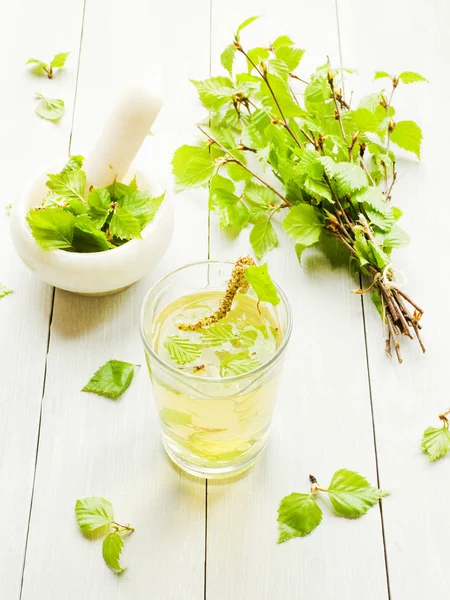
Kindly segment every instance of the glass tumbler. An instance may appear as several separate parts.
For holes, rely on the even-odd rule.
[[[292,318],[290,306],[284,293],[275,283],[280,300],[278,306],[267,305],[272,320],[276,325],[280,341],[275,351],[265,362],[245,373],[221,377],[200,377],[193,373],[177,369],[158,354],[155,347],[156,333],[155,319],[171,303],[185,296],[198,293],[225,292],[234,264],[226,262],[206,261],[188,265],[172,272],[159,281],[147,294],[141,309],[140,328],[155,401],[162,429],[162,440],[167,453],[173,462],[185,471],[198,477],[219,479],[243,472],[254,464],[265,446],[271,423],[276,400],[277,386],[283,359],[292,329]]]

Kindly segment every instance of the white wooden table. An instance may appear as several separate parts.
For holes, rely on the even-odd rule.
[[[0,281],[16,291],[0,302],[0,595],[3,600],[201,599],[218,600],[429,600],[448,598],[450,461],[429,465],[419,447],[422,432],[448,404],[450,340],[448,260],[450,207],[447,189],[449,124],[448,116],[450,40],[447,29],[450,13],[447,0],[379,0],[375,4],[353,0],[225,0],[39,0],[0,2],[0,134],[2,194],[0,200]],[[357,68],[368,83],[375,69],[420,71],[432,84],[411,86],[398,93],[395,101],[405,118],[417,118],[424,130],[423,163],[402,163],[394,198],[404,211],[403,224],[414,242],[395,256],[396,265],[408,274],[410,291],[426,309],[424,335],[429,351],[424,357],[413,344],[405,344],[402,367],[384,357],[379,320],[369,300],[350,294],[355,285],[345,270],[334,270],[313,255],[302,271],[287,239],[269,257],[270,268],[293,302],[295,326],[279,396],[279,405],[268,449],[259,464],[243,478],[227,483],[202,482],[179,473],[163,453],[148,376],[143,368],[125,397],[117,403],[79,392],[97,366],[112,358],[140,363],[144,360],[137,326],[139,309],[146,290],[163,274],[186,262],[204,259],[234,259],[249,248],[246,233],[233,242],[220,232],[214,215],[208,216],[206,192],[197,190],[176,196],[176,230],[172,246],[154,273],[121,295],[97,299],[78,297],[43,285],[20,263],[10,244],[5,206],[14,201],[29,178],[66,152],[87,154],[119,92],[131,83],[162,89],[167,102],[138,159],[170,188],[170,160],[175,147],[192,140],[193,125],[203,113],[188,78],[200,79],[219,72],[219,55],[238,23],[248,16],[262,13],[266,16],[244,34],[249,44],[264,43],[285,32],[308,50],[302,65],[305,73],[330,55],[333,63]],[[337,468],[354,468],[393,494],[357,522],[333,517],[325,507],[325,521],[311,536],[277,546],[277,506],[281,497],[293,491],[307,491],[310,471],[325,483]],[[118,519],[130,521],[137,529],[125,546],[126,575],[118,578],[103,565],[100,543],[88,541],[78,532],[73,512],[76,498],[100,494],[113,501]],[[71,49],[67,68],[51,81],[29,75],[23,64],[31,55],[44,58]],[[34,91],[65,99],[67,113],[57,126],[34,115]]]

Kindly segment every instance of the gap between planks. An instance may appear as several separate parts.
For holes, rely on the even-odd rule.
[[[38,428],[35,457],[31,497],[30,502],[26,538],[23,559],[19,600],[22,599],[25,572],[30,528],[31,518],[33,506],[36,478],[36,474],[39,452],[41,429],[42,420],[43,402],[45,393],[48,361],[48,357],[51,339],[51,329],[55,302],[56,288],[53,288],[48,325],[48,330],[45,365],[44,368],[42,392]],[[81,24],[80,37],[78,49],[78,56],[74,92],[74,97],[71,126],[69,135],[68,152],[70,154],[72,140],[77,96],[83,35],[86,5],[87,0],[83,0],[83,7],[81,19]]]
[[[361,312],[363,328],[365,353],[366,357],[367,379],[370,408],[372,425],[373,441],[376,471],[377,487],[381,488],[379,468],[377,442],[376,430],[373,401],[371,381],[367,330],[364,299],[363,294],[360,299],[361,305]],[[382,501],[381,499],[378,504],[380,516],[384,558],[388,599],[391,600],[391,595],[389,569],[387,552],[386,537]],[[339,0],[335,0],[336,23],[338,40],[339,56],[340,66],[342,81],[342,90],[345,97],[344,76],[344,67],[341,38],[341,33],[339,15]],[[359,275],[359,281],[361,289],[363,290],[362,279]]]

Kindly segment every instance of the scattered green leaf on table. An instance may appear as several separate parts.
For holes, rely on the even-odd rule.
[[[59,69],[64,67],[67,58],[70,53],[71,52],[59,53],[55,55],[49,64],[45,62],[35,58],[29,58],[25,65],[33,65],[33,71],[38,74],[46,74],[49,79],[52,79],[54,73],[53,69],[57,68]]]
[[[122,573],[127,569],[120,566],[120,558],[124,543],[122,538],[117,532],[111,532],[104,538],[102,545],[102,554],[105,562],[109,568],[110,568],[118,574]]]
[[[4,285],[0,283],[0,299],[8,295],[13,293],[13,290],[10,289]]]
[[[282,543],[295,537],[303,537],[312,532],[320,523],[322,519],[322,511],[318,505],[312,494],[292,493],[282,499],[278,511],[279,533],[278,543]]]
[[[35,58],[31,58],[27,60],[26,65],[33,65],[32,69],[35,74],[46,74],[50,79],[50,66],[46,63],[45,62]]]
[[[36,114],[42,118],[51,121],[56,122],[63,116],[65,107],[64,101],[60,99],[44,97],[42,94],[36,94],[36,98],[39,100],[36,109]]]
[[[273,305],[279,304],[280,300],[275,286],[269,274],[267,263],[260,266],[248,266],[245,272],[245,278],[257,295],[259,301],[268,302]]]
[[[112,524],[114,517],[112,504],[104,498],[94,496],[81,499],[77,499],[75,507],[76,518],[82,532],[87,533],[103,528],[108,527]]]
[[[128,388],[132,381],[137,365],[126,362],[115,360],[110,360],[98,369],[81,391],[94,393],[114,400],[119,398]]]
[[[168,337],[164,344],[172,359],[180,365],[184,365],[194,361],[200,357],[202,352],[200,345],[192,342],[188,337],[184,337],[173,335]]]
[[[336,512],[342,516],[352,518],[358,517],[364,514],[382,498],[390,494],[389,492],[378,489],[371,486],[365,477],[361,476],[356,472],[345,469],[340,469],[334,474],[327,491],[331,502]]]
[[[439,428],[432,427],[428,427],[424,432],[421,447],[424,452],[428,455],[430,463],[444,456],[450,452],[450,434],[448,425],[448,421],[444,421],[443,426]]]
[[[60,68],[64,67],[68,56],[69,56],[70,52],[65,52],[67,53],[59,53],[55,55],[50,64],[51,69],[56,68]]]

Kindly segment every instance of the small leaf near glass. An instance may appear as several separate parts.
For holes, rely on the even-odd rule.
[[[102,548],[102,552],[103,558],[108,567],[118,575],[122,574],[127,569],[120,566],[120,558],[124,543],[122,536],[130,534],[135,530],[128,524],[122,525],[114,520],[114,512],[111,502],[101,497],[92,496],[87,498],[76,500],[75,513],[78,525],[83,534],[103,533],[107,536],[103,539]]]
[[[133,379],[136,368],[140,367],[138,365],[116,360],[110,360],[98,369],[81,391],[93,393],[110,399],[117,400],[129,387]]]

